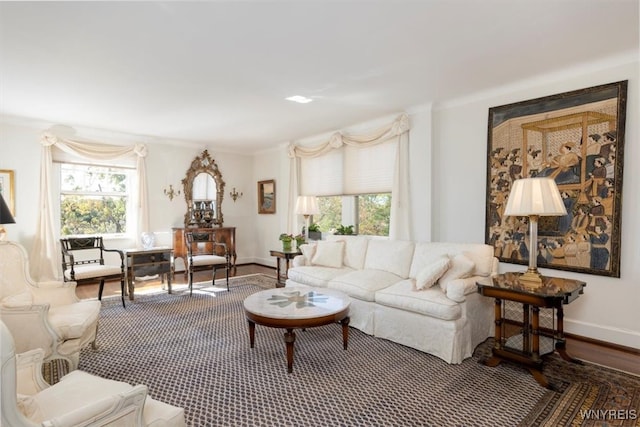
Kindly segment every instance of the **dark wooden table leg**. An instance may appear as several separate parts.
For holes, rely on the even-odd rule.
[[[563,311],[562,304],[559,304],[556,308],[557,322],[556,333],[555,340],[556,338],[555,347],[556,350],[564,360],[574,363],[579,364],[584,364],[581,360],[576,359],[569,355],[566,350],[566,342],[564,337],[563,324],[563,320],[564,316]]]
[[[533,376],[536,381],[543,387],[546,388],[550,388],[549,383],[544,375],[541,370],[533,367],[529,367],[528,369]]]
[[[254,348],[255,338],[255,322],[249,321],[248,320],[249,329],[250,347],[253,348]]]
[[[293,369],[294,346],[295,338],[295,333],[292,328],[288,328],[286,333],[284,335],[286,345],[287,359],[287,367],[288,373],[292,373]]]
[[[277,284],[280,285],[282,284],[281,275],[281,269],[280,267],[281,261],[279,257],[276,257],[277,265]]]
[[[540,309],[537,305],[532,308],[532,322],[531,326],[532,342],[532,350],[531,348],[532,355],[532,359],[536,362],[540,360],[540,344],[539,321],[539,313]]]
[[[349,318],[348,316],[343,319],[340,322],[342,326],[343,344],[344,350],[347,350],[348,346],[349,329],[348,326],[350,322],[350,316]]]

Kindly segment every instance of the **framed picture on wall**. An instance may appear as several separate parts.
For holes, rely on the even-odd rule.
[[[15,195],[14,170],[0,170],[0,193],[8,206],[11,212],[14,217],[16,216],[15,207]]]
[[[568,214],[557,217],[539,217],[537,266],[620,278],[620,271],[622,178],[627,90],[627,80],[603,85],[492,108],[489,109],[488,132],[485,241],[494,247],[494,254],[500,261],[527,265],[530,252],[528,234],[528,217],[505,217],[504,212],[513,181],[521,178],[540,177],[553,178],[559,189]]]
[[[274,214],[276,211],[276,193],[275,180],[266,180],[258,182],[258,214]]]

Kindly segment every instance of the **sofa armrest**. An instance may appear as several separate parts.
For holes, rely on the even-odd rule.
[[[305,266],[306,264],[306,257],[303,255],[298,255],[294,257],[292,261],[292,267],[298,267]]]
[[[457,279],[450,281],[447,285],[446,296],[450,299],[457,302],[462,302],[466,300],[465,296],[469,294],[477,292],[477,287],[476,282],[481,279],[481,276],[472,276],[472,277],[461,279]]]

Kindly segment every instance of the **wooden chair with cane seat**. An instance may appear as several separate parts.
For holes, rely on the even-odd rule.
[[[103,238],[95,236],[90,237],[66,238],[60,239],[62,254],[62,263],[63,277],[65,281],[75,281],[79,285],[83,284],[96,283],[100,284],[99,288],[98,299],[101,300],[104,287],[105,280],[120,280],[122,305],[125,306],[125,272],[124,255],[123,251],[116,249],[108,249],[104,247]],[[113,252],[118,255],[120,260],[120,264],[108,263],[105,260],[105,253]]]
[[[187,248],[187,260],[188,280],[190,295],[192,294],[193,286],[193,275],[194,271],[213,269],[212,280],[212,285],[215,285],[216,270],[224,268],[226,273],[226,282],[227,290],[229,290],[229,285],[230,255],[226,244],[222,243],[216,241],[215,229],[204,231],[189,231],[185,233],[185,237]]]

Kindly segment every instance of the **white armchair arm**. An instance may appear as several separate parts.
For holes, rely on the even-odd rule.
[[[42,363],[44,359],[44,350],[40,349],[35,349],[24,353],[16,354],[17,393],[25,395],[33,395],[49,387],[42,375]]]
[[[98,425],[102,426],[117,425],[131,425],[144,426],[143,413],[144,404],[147,394],[147,387],[143,385],[138,385],[125,392],[103,398],[67,413],[49,420],[43,421],[42,425],[45,427],[72,427],[82,425]]]
[[[10,306],[0,304],[0,317],[11,332],[13,336],[17,353],[22,353],[35,348],[42,348],[46,357],[52,354],[54,343],[58,342],[60,338],[48,321],[49,304],[32,304],[26,303],[22,305],[17,304]]]

